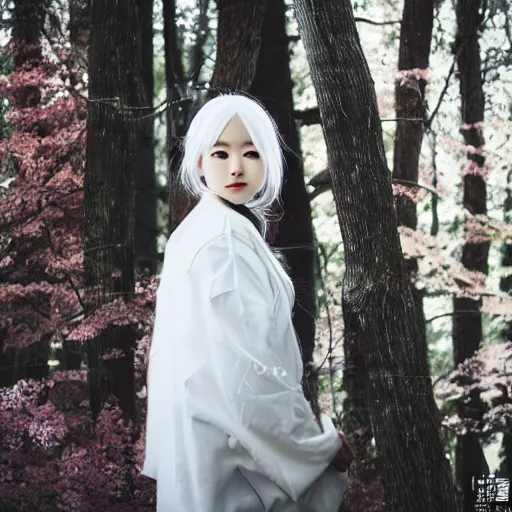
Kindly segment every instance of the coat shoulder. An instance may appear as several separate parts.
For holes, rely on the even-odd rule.
[[[216,209],[207,212],[201,211],[192,211],[171,236],[168,241],[165,248],[165,260],[173,263],[173,271],[182,274],[188,272],[199,253],[209,249],[213,250],[220,255],[230,258],[234,245],[242,244],[253,252],[257,252],[257,244],[254,238],[253,227],[248,220],[236,212],[232,212],[227,209]]]

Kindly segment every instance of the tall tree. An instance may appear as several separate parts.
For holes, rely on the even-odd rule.
[[[74,54],[74,60],[84,67],[87,65],[87,53],[90,25],[90,8],[91,0],[69,0],[69,21],[68,28],[70,37],[70,41]]]
[[[395,142],[393,178],[411,183],[418,183],[418,170],[424,127],[422,122],[410,121],[414,119],[425,119],[426,115],[425,95],[434,15],[433,0],[405,0],[401,24],[398,71],[395,89],[396,113],[397,120]],[[417,228],[416,203],[406,194],[397,197],[396,204],[398,224],[413,229]],[[413,293],[422,343],[426,345],[425,320],[423,312],[423,292],[413,287]],[[406,272],[411,276],[411,283],[418,270],[418,260],[414,258],[405,261]]]
[[[69,21],[68,26],[70,41],[74,63],[83,69],[87,69],[87,56],[90,27],[90,14],[91,0],[70,0],[69,5]],[[74,343],[64,342],[60,353],[58,354],[60,370],[76,370],[80,369],[83,358],[84,351],[83,347]]]
[[[421,342],[410,284],[405,273],[392,198],[391,177],[387,167],[375,94],[369,69],[359,41],[350,0],[334,2],[327,0],[295,0],[298,23],[319,105],[339,223],[344,244],[346,268],[342,286],[342,305],[345,329],[344,347],[346,361],[354,361],[353,353],[356,349],[358,366],[344,371],[359,372],[366,392],[366,404],[378,451],[378,463],[389,509],[395,512],[431,512],[456,510],[455,495],[448,464],[440,436],[440,421],[429,375],[426,346]]]
[[[500,279],[500,289],[504,292],[512,296],[512,243],[504,242],[502,249],[502,267],[508,268],[508,274],[504,276]],[[504,432],[501,451],[502,461],[500,468],[501,475],[512,479],[512,433]],[[508,223],[512,223],[512,168],[507,173],[507,193],[504,205],[504,220]],[[503,335],[505,342],[512,342],[512,321],[509,321]]]
[[[267,0],[218,0],[218,18],[217,51],[214,72],[211,81],[211,87],[218,89],[223,89],[247,91],[252,83],[256,70],[257,60],[261,43],[261,32]]]
[[[468,162],[463,180],[463,207],[474,215],[487,213],[486,196],[486,169],[483,148],[484,144],[483,127],[485,100],[482,82],[479,38],[485,9],[483,0],[458,0],[456,4],[457,33],[454,51],[457,56],[461,101],[462,133],[468,150],[467,154]],[[482,300],[454,297],[453,304],[453,360],[456,367],[476,352],[483,340],[481,310]],[[472,433],[457,438],[455,463],[457,484],[463,495],[463,511],[473,511],[476,498],[472,485],[472,477],[478,477],[488,473],[489,469],[477,435]],[[490,238],[473,234],[470,229],[465,229],[466,238],[462,251],[462,263],[466,268],[487,274]],[[473,400],[467,407],[461,404],[461,416],[468,415],[476,419],[483,414],[477,400]]]
[[[293,116],[293,84],[290,73],[289,40],[286,31],[286,10],[284,0],[268,2],[262,27],[261,45],[257,61],[256,70],[249,92],[258,98],[274,117],[289,149],[285,151],[286,165],[282,196],[284,212],[272,244],[282,249],[290,270],[296,293],[293,318],[294,326],[300,341],[305,371],[305,387],[306,396],[315,403],[316,380],[311,367],[314,348],[316,307],[314,277],[314,259],[315,255],[311,208],[304,180],[299,135]]]
[[[45,17],[44,5],[42,1],[16,0],[13,7],[11,26],[11,40],[13,47],[13,71],[36,70],[42,65],[42,58],[41,35]],[[2,367],[0,371],[0,386],[12,385],[20,379],[41,378],[48,374],[47,362],[50,354],[50,336],[46,336],[39,342],[22,349],[14,348],[5,349],[3,337],[0,331],[0,354],[2,354]],[[29,112],[34,109],[40,104],[41,94],[39,85],[29,82],[19,89],[19,93],[16,98],[11,100],[16,102],[12,106],[21,111]],[[17,163],[12,158],[12,167],[16,169]],[[13,319],[14,323],[20,320]]]
[[[134,122],[143,98],[143,87],[140,78],[141,68],[139,27],[135,0],[91,0],[91,34],[89,48],[89,104],[87,119],[86,169],[84,191],[85,225],[85,284],[89,289],[87,304],[88,311],[118,298],[127,298],[134,292],[133,213],[132,163],[139,136],[138,124]],[[87,346],[90,401],[93,417],[97,417],[106,398],[112,393],[118,398],[126,420],[135,416],[134,368],[133,363],[135,334],[130,327],[111,326],[98,337],[89,341]]]
[[[154,151],[154,117],[148,114],[141,124],[141,131],[134,168],[135,206],[135,221],[134,244],[136,265],[141,269],[146,268],[152,273],[156,272],[158,263],[156,242],[158,233],[157,218],[157,198]],[[140,30],[141,61],[141,76],[144,89],[143,106],[148,107],[148,113],[153,105],[153,91],[154,87],[153,70],[153,0],[137,0],[138,14]]]
[[[179,86],[185,83],[185,73],[182,61],[182,54],[176,27],[176,0],[163,0],[163,16],[166,84],[166,94],[168,105],[166,112],[167,134],[168,176],[168,186],[169,192],[167,200],[169,209],[168,220],[168,232],[172,233],[191,209],[190,202],[181,188],[178,178],[178,173],[181,156],[181,138],[185,135],[188,124],[189,105],[182,103],[178,109],[178,102],[182,99]]]

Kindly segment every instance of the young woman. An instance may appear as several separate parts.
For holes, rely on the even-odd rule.
[[[187,133],[180,177],[188,191],[201,199],[167,241],[161,280],[157,292],[156,315],[148,369],[148,408],[146,428],[146,457],[142,473],[157,481],[157,512],[235,512],[286,511],[337,512],[347,485],[346,471],[353,455],[342,433],[338,433],[328,415],[321,415],[318,422],[301,390],[302,368],[301,355],[291,318],[295,292],[291,281],[263,239],[270,207],[279,197],[282,180],[282,154],[277,131],[271,118],[257,102],[240,95],[224,95],[207,102],[194,118]]]

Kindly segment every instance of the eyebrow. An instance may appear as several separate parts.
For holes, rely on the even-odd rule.
[[[216,142],[213,147],[217,147],[218,146],[222,147],[226,147],[228,148],[232,146],[228,143],[220,140]],[[249,146],[254,146],[253,142],[251,141],[246,141],[242,143],[242,147]]]

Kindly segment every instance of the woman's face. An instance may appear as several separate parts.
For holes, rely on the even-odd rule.
[[[235,204],[243,204],[249,201],[262,187],[264,183],[264,167],[263,162],[246,129],[239,117],[235,115],[227,125],[214,146],[199,159],[199,172],[201,176],[205,176],[206,183],[209,189],[219,196]],[[228,187],[236,182],[245,183],[243,187]]]

